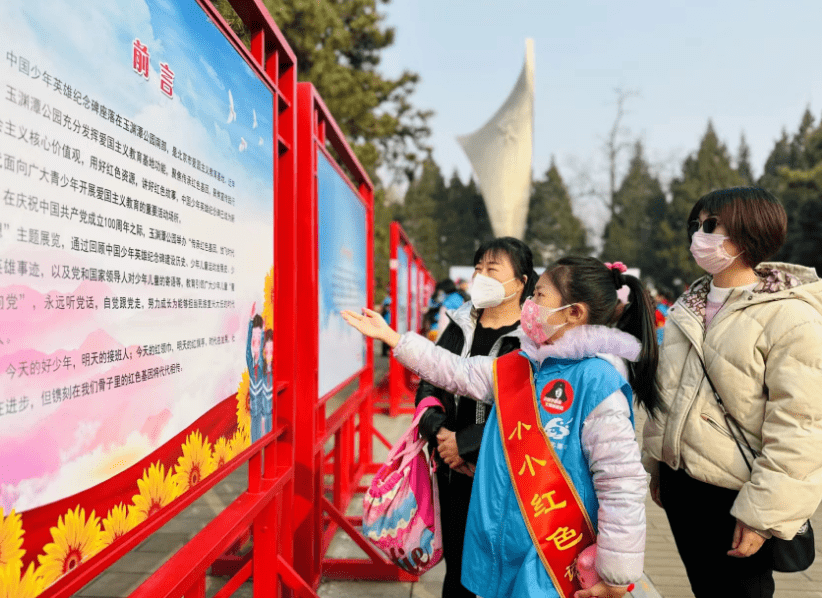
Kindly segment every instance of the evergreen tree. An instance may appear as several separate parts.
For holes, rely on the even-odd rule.
[[[817,274],[822,274],[822,196],[818,192],[816,197],[808,200],[802,207],[797,219],[798,234],[793,244],[793,250],[790,257],[790,261],[799,264],[812,267],[816,269]]]
[[[440,221],[441,257],[447,265],[472,265],[475,251],[483,241],[494,237],[482,198],[472,180],[465,186],[455,171],[450,180],[445,195],[445,202],[442,208]]]
[[[410,186],[406,194],[402,211],[399,219],[410,240],[434,276],[439,279],[447,275],[448,265],[442,253],[443,242],[442,237],[442,229],[443,206],[446,202],[446,187],[438,165],[430,159],[423,163],[421,175]]]
[[[379,305],[384,297],[388,294],[386,290],[390,281],[389,263],[390,247],[390,223],[399,218],[401,206],[398,202],[394,202],[389,199],[385,189],[378,187],[375,192],[374,205],[374,254],[376,258],[374,262],[374,304]]]
[[[751,186],[754,184],[754,180],[750,160],[750,148],[747,143],[743,132],[740,139],[740,143],[737,155],[737,170],[745,186]]]
[[[814,117],[807,107],[801,119],[799,127],[790,144],[790,161],[789,166],[793,169],[807,169],[810,165],[807,152],[807,138],[814,127]]]
[[[683,165],[681,176],[671,182],[672,201],[665,206],[665,218],[654,230],[651,244],[657,255],[657,264],[656,271],[646,273],[657,282],[670,288],[681,289],[703,274],[691,257],[687,232],[687,220],[692,207],[700,197],[713,190],[737,186],[744,183],[739,173],[732,167],[729,153],[726,146],[718,139],[710,122],[695,155],[687,157]]]
[[[784,131],[766,163],[765,172],[759,183],[779,198],[786,211],[788,218],[788,228],[786,241],[781,250],[774,256],[775,260],[811,265],[812,260],[808,252],[809,242],[804,238],[809,228],[802,223],[809,213],[813,213],[813,206],[805,210],[807,204],[819,198],[822,188],[822,127],[814,128],[814,118],[807,109],[802,117],[797,131],[790,140]]]
[[[565,255],[589,255],[592,249],[588,246],[586,231],[580,219],[573,214],[570,196],[553,158],[543,180],[533,183],[530,200],[525,239],[534,253],[535,265],[545,265]]]
[[[784,166],[790,167],[790,142],[787,133],[783,127],[781,136],[776,142],[774,148],[765,163],[763,173],[758,182],[758,186],[762,187],[774,193],[778,193],[780,181],[779,170]]]
[[[604,261],[621,261],[632,267],[640,268],[644,275],[647,269],[656,267],[655,261],[649,246],[654,229],[662,216],[659,212],[659,205],[664,206],[665,198],[661,184],[657,178],[651,175],[649,167],[644,157],[642,143],[638,140],[634,146],[634,153],[629,166],[628,172],[614,195],[612,217],[604,230],[604,244],[601,256]]]
[[[477,249],[482,242],[495,238],[493,230],[484,199],[474,179],[472,177],[465,188],[465,192],[468,199],[467,204],[470,208],[476,228],[475,229],[475,245]]]

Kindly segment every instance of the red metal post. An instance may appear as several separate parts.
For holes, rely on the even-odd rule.
[[[295,527],[294,558],[294,569],[312,588],[318,585],[321,572],[322,511],[319,501],[322,494],[322,469],[321,456],[317,452],[318,366],[319,306],[315,299],[318,294],[318,266],[316,195],[316,152],[315,147],[316,123],[312,89],[310,85],[297,84],[297,120],[297,190],[296,237],[300,242],[294,257],[295,268],[301,275],[301,295],[305,297],[301,310],[302,331],[295,340],[296,368],[296,381],[299,397],[296,407],[295,425],[299,433],[295,437],[296,461],[293,522]]]

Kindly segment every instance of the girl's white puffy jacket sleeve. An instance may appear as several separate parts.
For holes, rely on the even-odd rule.
[[[582,431],[582,448],[588,462],[599,504],[596,568],[601,578],[611,585],[624,586],[639,581],[643,571],[646,530],[645,501],[647,487],[645,470],[642,466],[635,431],[631,421],[628,402],[622,391],[617,391],[601,402],[585,419]]]
[[[405,332],[393,352],[394,357],[406,367],[430,383],[451,393],[462,396],[467,396],[488,404],[493,403],[494,382],[493,377],[493,366],[495,358],[488,356],[478,356],[463,358],[437,345],[415,333]]]

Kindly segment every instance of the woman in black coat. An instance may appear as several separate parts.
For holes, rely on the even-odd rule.
[[[497,356],[519,349],[519,326],[522,302],[533,292],[537,277],[533,269],[533,253],[523,242],[511,237],[502,237],[487,242],[480,246],[474,257],[475,270],[471,292],[471,300],[454,311],[447,312],[446,322],[440,322],[438,345],[462,356],[483,355]],[[420,431],[428,441],[438,463],[437,469],[446,573],[442,593],[443,598],[475,597],[460,583],[463,544],[474,471],[490,406],[450,394],[422,380],[416,395],[416,404],[429,395],[441,400],[445,410],[428,408],[420,420]]]

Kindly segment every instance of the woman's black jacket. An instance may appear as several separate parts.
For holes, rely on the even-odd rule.
[[[445,408],[445,412],[435,407],[429,407],[423,415],[419,425],[420,433],[428,441],[430,450],[435,453],[438,463],[444,465],[437,451],[437,434],[442,426],[456,432],[456,440],[460,456],[469,463],[476,464],[486,421],[491,406],[476,401],[470,398],[461,398],[458,408],[454,395],[421,379],[415,398],[416,406],[427,396],[437,397]],[[456,322],[449,322],[436,344],[458,355],[462,354],[465,341],[464,332]],[[499,346],[499,356],[520,348],[519,338],[504,335]],[[477,415],[477,409],[481,410],[479,419]]]

